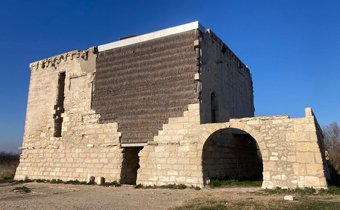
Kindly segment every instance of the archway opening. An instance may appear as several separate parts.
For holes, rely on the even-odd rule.
[[[251,181],[262,181],[263,166],[261,153],[258,145],[255,139],[248,133],[242,130],[231,128],[225,128],[227,129],[222,129],[215,132],[207,139],[203,147],[202,162],[204,186],[212,180],[228,180]]]
[[[137,174],[138,169],[140,168],[139,163],[139,157],[138,153],[144,148],[142,147],[127,147],[123,149],[123,159],[121,171],[121,177],[120,182],[123,184],[135,185],[136,184]]]

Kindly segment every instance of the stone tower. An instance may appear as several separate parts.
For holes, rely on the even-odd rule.
[[[279,116],[254,118],[253,85],[249,69],[210,29],[206,29],[198,22],[191,23],[138,36],[130,37],[114,42],[90,48],[84,51],[73,51],[30,64],[31,74],[24,139],[20,161],[16,174],[16,179],[39,179],[87,180],[95,176],[98,183],[103,180],[134,184],[160,185],[173,183],[202,186],[211,178],[263,178],[263,187],[271,188],[278,186],[295,188],[303,186],[326,187],[323,157],[318,125],[310,109],[303,119],[290,119],[286,116]],[[309,148],[299,150],[300,141]],[[296,161],[301,156],[304,160]]]

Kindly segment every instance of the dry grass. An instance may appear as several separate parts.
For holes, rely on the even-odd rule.
[[[202,200],[202,201],[186,205],[179,207],[173,209],[175,210],[212,210],[210,209],[219,210],[242,210],[247,209],[251,210],[278,209],[287,210],[285,209],[298,210],[305,210],[334,209],[338,209],[340,202],[338,201],[329,201],[320,199],[316,199],[308,198],[308,199],[297,201],[286,201],[280,200],[270,201],[264,201],[260,200],[260,201],[249,200],[235,201],[231,202],[224,200]]]
[[[0,182],[3,180],[13,179],[17,167],[19,163],[19,155],[17,154],[2,152],[0,152]]]

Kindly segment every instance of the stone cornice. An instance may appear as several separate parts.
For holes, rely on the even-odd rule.
[[[78,50],[73,50],[75,51],[72,51],[55,56],[49,58],[34,62],[30,64],[30,69],[33,70],[43,69],[51,66],[56,68],[61,62],[65,62],[69,60],[72,60],[81,58],[85,60],[87,60],[89,50],[82,51]]]

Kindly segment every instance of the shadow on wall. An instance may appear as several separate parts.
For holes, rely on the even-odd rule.
[[[204,185],[208,184],[210,180],[216,179],[223,180],[229,179],[242,180],[262,180],[263,166],[261,153],[255,139],[249,134],[244,131],[237,129],[228,128],[226,129],[222,129],[215,132],[207,139],[203,147],[202,161],[203,171],[203,175]]]

